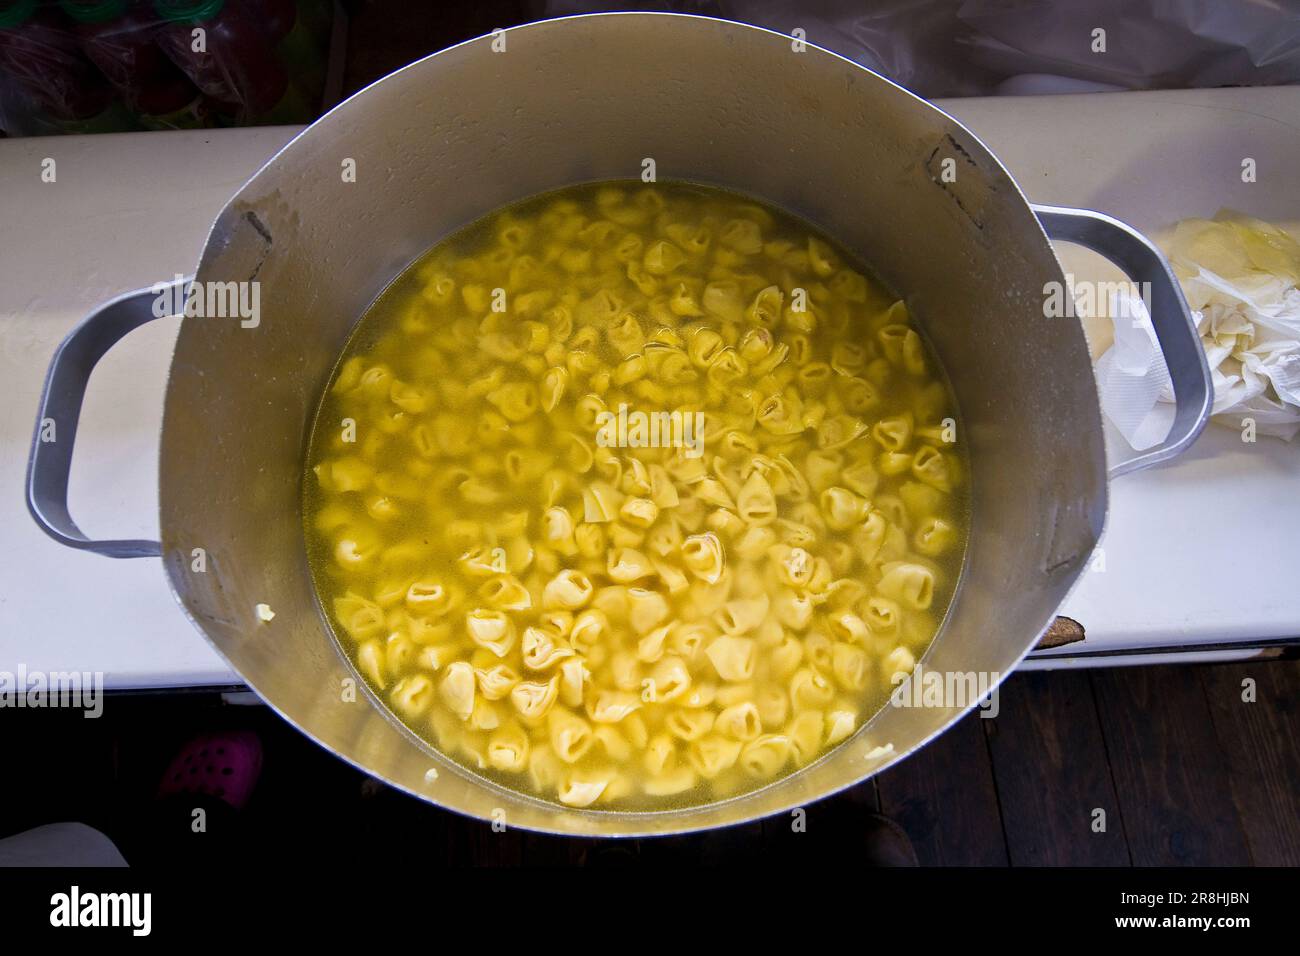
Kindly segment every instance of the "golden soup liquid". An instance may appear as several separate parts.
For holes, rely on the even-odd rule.
[[[780,210],[727,192],[693,185],[616,182],[562,189],[494,213],[436,246],[395,281],[363,317],[326,392],[312,436],[303,510],[315,585],[342,646],[378,696],[417,734],[470,769],[507,786],[576,808],[659,810],[719,799],[760,787],[805,765],[853,734],[887,699],[895,674],[910,672],[934,636],[956,585],[967,529],[954,401],[906,308],[823,234]]]

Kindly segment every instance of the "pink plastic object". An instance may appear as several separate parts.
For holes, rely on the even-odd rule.
[[[159,798],[182,794],[204,794],[222,799],[236,809],[242,809],[250,798],[262,769],[262,748],[258,737],[250,731],[209,733],[194,738],[183,746],[166,770],[158,791]]]

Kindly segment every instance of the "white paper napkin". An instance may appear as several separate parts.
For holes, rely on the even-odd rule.
[[[1167,250],[1201,335],[1214,385],[1214,421],[1241,430],[1252,420],[1256,434],[1292,440],[1300,430],[1300,254],[1300,247],[1288,234],[1268,224],[1222,212],[1215,220],[1188,220],[1179,224]],[[1114,326],[1115,342],[1097,361],[1096,374],[1104,412],[1134,449],[1147,449],[1164,438],[1173,420],[1173,395],[1168,374],[1144,303],[1137,297],[1112,295],[1110,312]]]

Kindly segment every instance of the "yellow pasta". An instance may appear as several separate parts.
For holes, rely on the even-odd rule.
[[[578,187],[497,212],[440,245],[398,279],[362,320],[321,403],[309,451],[303,518],[313,574],[331,625],[358,671],[399,719],[469,770],[579,811],[662,809],[732,796],[791,773],[853,736],[925,652],[953,597],[967,532],[963,456],[952,398],[906,306],[809,225],[749,200],[704,187],[627,182]]]

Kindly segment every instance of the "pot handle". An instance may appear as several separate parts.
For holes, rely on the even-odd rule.
[[[1212,380],[1198,331],[1179,285],[1162,253],[1151,241],[1128,224],[1094,210],[1036,205],[1032,207],[1050,239],[1077,243],[1099,253],[1123,270],[1132,280],[1149,289],[1151,321],[1171,378],[1175,401],[1175,419],[1166,438],[1157,445],[1109,468],[1110,479],[1146,468],[1179,455],[1196,440],[1209,418],[1213,402]]]
[[[28,509],[36,522],[51,538],[67,546],[117,558],[160,556],[161,542],[149,540],[89,540],[70,516],[68,508],[68,484],[79,417],[89,377],[98,361],[121,339],[136,328],[160,316],[153,310],[162,295],[169,302],[183,301],[190,279],[184,279],[130,292],[102,304],[63,340],[52,358],[43,389],[28,465],[26,491]]]

